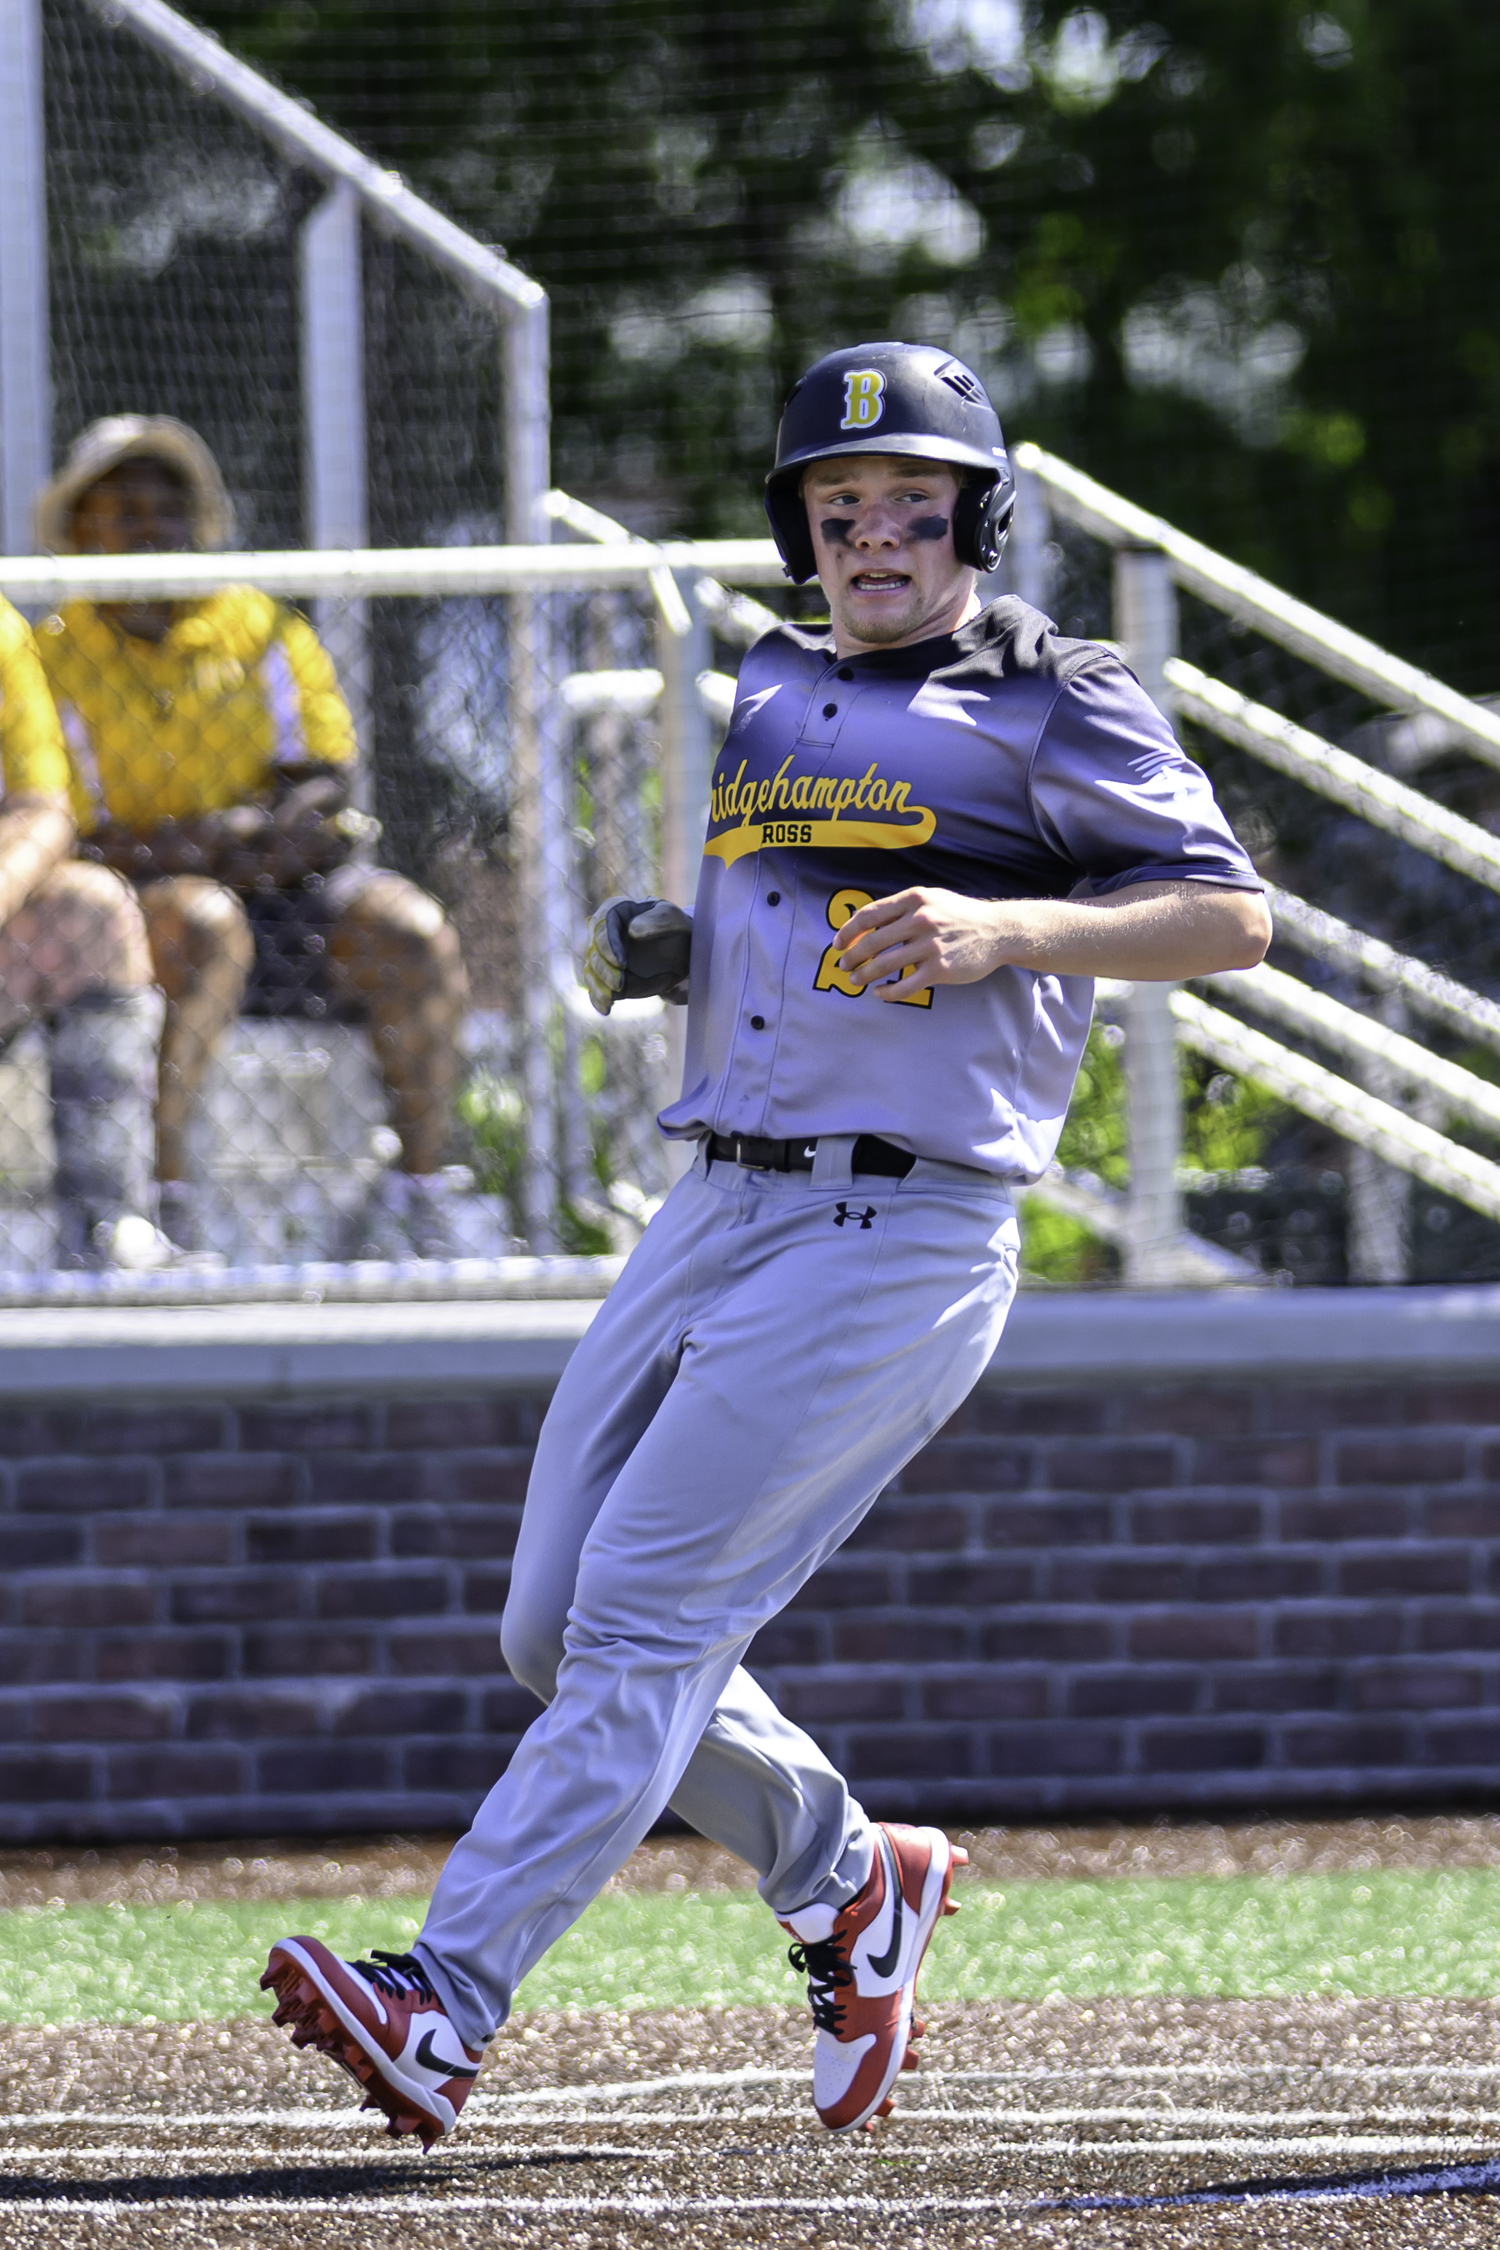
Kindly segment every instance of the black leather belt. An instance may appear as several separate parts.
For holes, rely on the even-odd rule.
[[[813,1170],[817,1141],[803,1138],[775,1139],[750,1136],[710,1134],[707,1138],[707,1152],[711,1161],[728,1162],[747,1169],[783,1172]],[[912,1155],[877,1136],[861,1135],[855,1140],[851,1158],[851,1172],[904,1179],[916,1161]]]

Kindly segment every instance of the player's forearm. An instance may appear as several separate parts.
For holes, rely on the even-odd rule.
[[[1262,958],[1271,937],[1270,917],[1261,894],[1187,882],[1141,885],[1094,900],[1036,902],[1001,908],[994,966],[1010,963],[1044,973],[1164,981],[1253,966]]]
[[[0,811],[0,925],[6,924],[70,851],[75,835],[75,823],[65,799],[33,796],[13,800]]]
[[[873,902],[850,917],[841,967],[885,998],[907,999],[926,986],[977,982],[1003,966],[1016,966],[1040,973],[1164,981],[1255,965],[1268,945],[1272,926],[1261,894],[1188,882],[1137,884],[1099,898],[1063,901],[983,901],[937,889],[918,888]]]

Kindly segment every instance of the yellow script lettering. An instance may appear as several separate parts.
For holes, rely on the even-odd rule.
[[[839,966],[841,943],[836,937],[824,950],[814,982],[815,991],[835,990],[849,997],[862,997],[866,988]],[[826,909],[829,925],[837,932],[854,913],[871,903],[871,893],[851,888],[838,891],[830,900]]]

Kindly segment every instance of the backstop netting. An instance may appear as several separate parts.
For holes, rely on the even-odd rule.
[[[232,1022],[205,1042],[163,1203],[149,1214],[185,1253],[239,1268],[312,1261],[501,1255],[516,1247],[605,1251],[626,1247],[670,1178],[650,1117],[668,1095],[670,1027],[657,1003],[624,1009],[607,1024],[580,1018],[570,971],[586,906],[611,889],[645,894],[660,886],[660,794],[654,701],[655,605],[643,587],[593,593],[406,595],[307,605],[304,622],[333,661],[359,750],[345,832],[311,874],[282,885],[212,852],[188,872],[229,883],[255,939],[255,964]],[[54,459],[101,416],[172,415],[201,434],[220,465],[235,508],[234,546],[265,551],[305,547],[311,528],[298,257],[327,183],[145,45],[126,23],[74,0],[44,0],[42,15]],[[505,539],[505,388],[499,317],[414,246],[359,220],[366,476],[364,544],[417,549],[489,545]],[[461,952],[465,987],[436,1172],[429,1121],[422,1192],[405,1189],[413,1076],[421,1078],[457,980],[436,999],[417,973],[405,1012],[418,1044],[403,1065],[401,1007],[370,998],[381,954],[401,950],[389,928],[363,971],[343,913],[361,871],[389,870],[437,902]],[[51,1029],[35,1009],[0,1062],[0,1277],[98,1258],[61,1211],[50,1099]],[[97,685],[102,707],[70,715],[74,776],[130,762],[144,695],[168,728],[187,711],[173,647],[131,633],[106,609],[114,650]],[[258,740],[306,715],[281,709],[255,644],[198,651],[251,672],[239,695]],[[161,911],[148,919],[171,1032],[177,926]],[[89,635],[69,611],[34,620],[45,659],[79,648]],[[181,881],[167,854],[132,867],[118,849],[101,853],[148,899],[154,879]],[[623,702],[567,692],[579,674],[634,678]],[[134,828],[146,823],[150,793],[138,772]],[[201,962],[177,960],[176,986],[200,980]]]
[[[327,187],[211,93],[200,93],[132,32],[75,0],[46,0],[43,12],[54,434],[60,449],[86,421],[127,408],[176,414],[202,432],[220,459],[237,503],[241,545],[283,549],[303,545],[306,521],[299,398],[298,237]],[[364,224],[362,245],[371,544],[409,546],[502,537],[503,405],[495,318],[411,247]]]

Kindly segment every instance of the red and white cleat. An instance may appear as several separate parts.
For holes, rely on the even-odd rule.
[[[363,2106],[384,2111],[390,2135],[420,2134],[425,2149],[453,2127],[483,2059],[464,2045],[419,1963],[413,1956],[376,1951],[372,1959],[347,1962],[336,1957],[317,1939],[295,1936],[274,1944],[260,1985],[276,1993],[275,2023],[291,2027],[293,2043],[329,2054],[356,2079],[367,2096]]]
[[[918,1976],[939,1916],[959,1910],[949,1897],[953,1868],[967,1865],[967,1851],[952,1846],[940,1830],[883,1823],[878,1826],[875,1862],[867,1885],[844,1909],[812,1905],[783,1920],[782,1927],[797,1940],[788,1953],[793,1967],[808,1976],[810,2005],[817,2030],[814,2059],[814,2103],[821,2121],[834,2132],[846,2133],[891,2112],[890,2092],[900,2072],[918,2065],[908,2048],[926,2029],[911,2019]]]

